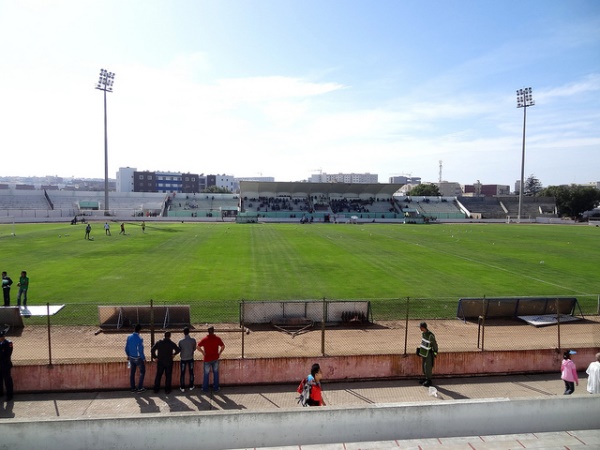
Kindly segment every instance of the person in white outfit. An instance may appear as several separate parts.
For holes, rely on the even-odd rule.
[[[592,362],[587,369],[586,372],[588,375],[587,387],[587,391],[592,394],[600,394],[600,353],[596,353],[596,361]]]

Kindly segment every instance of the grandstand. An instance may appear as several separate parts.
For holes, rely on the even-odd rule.
[[[472,197],[467,196],[451,197],[423,197],[395,196],[400,184],[371,184],[266,182],[240,181],[240,194],[210,193],[174,193],[110,192],[110,217],[137,217],[192,218],[200,220],[221,220],[226,217],[234,217],[241,213],[262,220],[300,221],[305,222],[372,222],[380,220],[391,222],[420,223],[443,220],[455,221],[475,219],[490,220],[504,220],[518,216],[518,196]],[[97,191],[50,190],[20,189],[5,187],[0,189],[0,220],[59,220],[81,215],[88,216],[104,216],[104,192]],[[548,197],[524,197],[521,217],[529,219],[557,218],[555,199]]]
[[[0,204],[3,209],[15,209],[36,210],[34,209],[45,210],[52,208],[44,194],[44,191],[38,190],[22,190],[7,188],[9,189],[0,189]]]
[[[104,192],[94,191],[51,190],[22,190],[9,188],[0,190],[0,218],[11,217],[17,219],[50,219],[57,220],[71,218],[78,215],[93,216],[104,216]],[[124,193],[110,192],[110,215],[123,217],[146,216],[157,216],[162,214],[166,197],[164,193]]]
[[[457,202],[461,210],[469,217],[485,219],[504,219],[518,216],[518,210],[519,196],[473,197],[461,196],[457,198]],[[557,211],[555,199],[552,197],[523,197],[521,216],[530,218],[545,217],[557,217]]]
[[[465,219],[465,214],[457,204],[456,197],[427,197],[417,196],[415,197],[406,197],[397,200],[404,205],[410,205],[406,208],[417,210],[420,215],[427,217],[434,218],[437,220],[442,219]]]
[[[109,199],[110,215],[130,217],[154,216],[161,215],[166,195],[162,193],[109,192]],[[48,193],[49,197],[53,204],[55,209],[66,211],[71,211],[71,215],[104,216],[104,193],[96,191],[68,191],[52,191]]]
[[[185,194],[180,193],[170,195],[165,204],[165,216],[178,218],[187,217],[192,218],[201,217],[199,218],[233,216],[237,215],[238,208],[239,196],[235,194],[215,193],[193,193]]]
[[[464,212],[467,217],[485,219],[506,219],[507,215],[507,211],[500,205],[500,203],[496,197],[472,197],[460,196],[456,198],[460,209]]]
[[[552,197],[532,197],[524,196],[522,200],[522,206],[521,217],[538,217],[542,216],[549,217],[557,217],[557,209],[555,199]],[[510,217],[516,217],[518,214],[518,196],[512,196],[510,197],[501,197],[498,199],[501,205],[506,209],[507,213]]]
[[[369,220],[382,219],[400,219],[404,217],[401,210],[393,199],[393,194],[401,187],[396,184],[355,184],[333,183],[301,183],[240,181],[241,211],[245,213],[256,213],[261,218],[315,221],[349,221],[355,219]]]

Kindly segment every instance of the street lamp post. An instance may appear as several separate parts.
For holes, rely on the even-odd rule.
[[[535,103],[532,97],[532,87],[516,90],[517,98],[517,108],[523,108],[524,112],[523,131],[522,151],[521,170],[519,193],[518,214],[517,223],[520,223],[521,219],[523,193],[524,187],[524,174],[525,152],[525,141],[526,119],[526,113],[527,107],[535,105]]]
[[[100,71],[99,79],[95,88],[103,91],[104,95],[104,146],[105,168],[105,203],[104,207],[105,211],[104,215],[109,215],[109,200],[108,187],[109,183],[108,172],[108,155],[107,132],[107,107],[106,92],[112,92],[115,73],[102,69]]]

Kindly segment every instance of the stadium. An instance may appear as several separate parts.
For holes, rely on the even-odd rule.
[[[223,386],[243,387],[258,380],[265,385],[291,385],[315,360],[327,369],[328,383],[374,380],[403,382],[420,378],[420,361],[414,350],[420,343],[419,322],[426,319],[442,347],[435,366],[435,381],[440,385],[454,377],[476,377],[511,374],[531,376],[556,372],[563,347],[577,350],[576,361],[581,368],[600,350],[600,321],[597,314],[600,289],[595,271],[600,261],[595,248],[597,228],[566,223],[556,218],[551,199],[536,199],[528,206],[526,223],[517,224],[510,218],[516,206],[506,199],[494,199],[495,205],[459,198],[394,198],[397,185],[325,185],[247,182],[237,195],[111,194],[111,210],[105,215],[101,193],[44,192],[0,193],[0,237],[5,255],[3,265],[14,276],[25,268],[32,278],[28,308],[1,308],[1,322],[16,347],[13,371],[16,391],[27,393],[126,390],[129,382],[124,373],[123,342],[135,323],[142,323],[146,342],[153,343],[168,329],[178,336],[183,326],[191,326],[195,336],[202,336],[209,322],[228,343],[221,368]],[[554,322],[536,327],[522,317],[555,318]],[[84,240],[84,225],[91,224],[94,242]],[[104,223],[111,225],[112,236],[105,235]],[[147,379],[152,380],[154,367],[149,363]],[[118,233],[120,223],[126,227],[123,236]],[[177,363],[172,376],[179,380]]]

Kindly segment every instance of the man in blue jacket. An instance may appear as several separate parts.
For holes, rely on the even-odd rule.
[[[136,392],[140,393],[145,391],[143,385],[145,374],[145,360],[143,339],[140,335],[141,325],[137,324],[132,334],[127,337],[125,351],[130,367],[130,380],[131,392]],[[137,389],[135,383],[135,376],[138,366],[140,370],[140,374]]]

